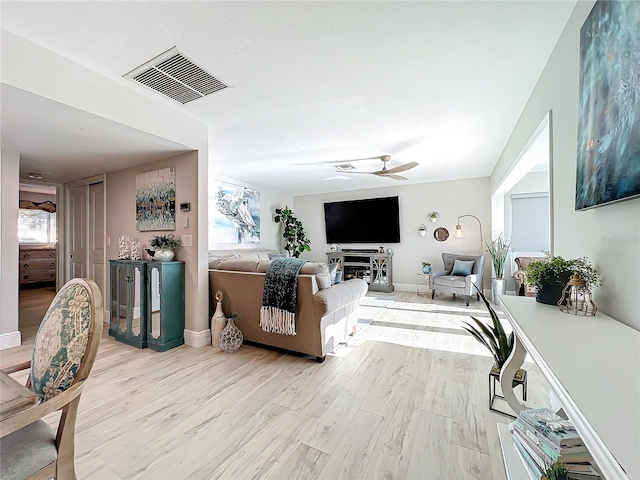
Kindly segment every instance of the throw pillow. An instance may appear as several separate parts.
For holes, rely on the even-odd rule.
[[[334,285],[336,282],[336,275],[338,263],[333,263],[329,265],[328,264],[329,269],[329,273],[331,280],[331,285]]]
[[[341,270],[336,270],[335,283],[336,284],[341,283],[342,281],[343,271]]]
[[[269,260],[272,260],[276,258],[286,258],[286,254],[272,253],[270,253],[268,254]]]
[[[475,263],[473,260],[469,261],[464,261],[456,259],[454,265],[451,275],[454,276],[466,276],[471,274]]]

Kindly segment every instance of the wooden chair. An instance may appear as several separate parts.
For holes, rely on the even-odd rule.
[[[31,368],[26,385],[39,399],[37,404],[3,420],[0,424],[0,476],[3,480],[16,479],[75,479],[74,453],[75,425],[81,394],[96,357],[102,332],[103,312],[102,296],[97,285],[90,279],[73,279],[63,286],[52,302],[39,328],[34,341],[31,361],[1,370],[8,374]],[[58,410],[63,410],[56,434],[42,418],[47,415]]]

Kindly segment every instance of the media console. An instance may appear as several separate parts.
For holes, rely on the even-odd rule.
[[[515,372],[519,369],[528,353],[539,368],[566,415],[574,424],[605,479],[640,479],[640,332],[599,312],[594,316],[576,316],[560,312],[557,307],[538,303],[530,297],[500,296],[502,308],[515,333],[515,346],[499,376],[505,400],[517,414],[524,407],[515,396],[511,387]],[[509,431],[501,425],[499,431],[508,479],[525,478],[524,471],[517,461]]]
[[[379,253],[375,250],[360,250],[350,249],[337,252],[333,252],[327,253],[329,264],[338,263],[340,269],[343,270],[343,278],[347,279],[354,278],[363,278],[369,285],[369,290],[389,293],[394,291],[392,279],[392,259],[393,253]]]

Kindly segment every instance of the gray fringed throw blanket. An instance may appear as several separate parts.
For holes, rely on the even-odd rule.
[[[297,299],[298,274],[302,266],[306,261],[298,258],[274,258],[271,263],[266,273],[262,305],[260,313],[260,326],[265,331],[279,334],[296,335],[295,326],[295,314]]]

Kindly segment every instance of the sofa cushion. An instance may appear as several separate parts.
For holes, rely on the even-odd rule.
[[[314,275],[316,278],[316,280],[319,290],[322,290],[331,287],[331,279],[329,273],[329,269],[326,263],[316,262],[306,262],[302,267],[299,274]]]
[[[433,284],[438,285],[452,287],[465,288],[465,277],[460,276],[446,275],[443,276],[438,276],[433,279]]]
[[[220,262],[217,267],[218,270],[237,271],[256,272],[258,266],[261,262],[257,259],[253,260],[247,259],[228,259]]]
[[[276,258],[286,258],[287,256],[286,254],[282,253],[270,253],[268,254],[269,260],[272,260]]]
[[[467,261],[456,259],[454,263],[454,266],[452,270],[451,275],[456,276],[466,276],[471,274],[475,263],[475,261]]]
[[[208,267],[211,268],[218,268],[219,263],[225,260],[233,259],[237,259],[240,258],[236,255],[222,256],[217,256],[211,252],[209,252],[208,259]]]

